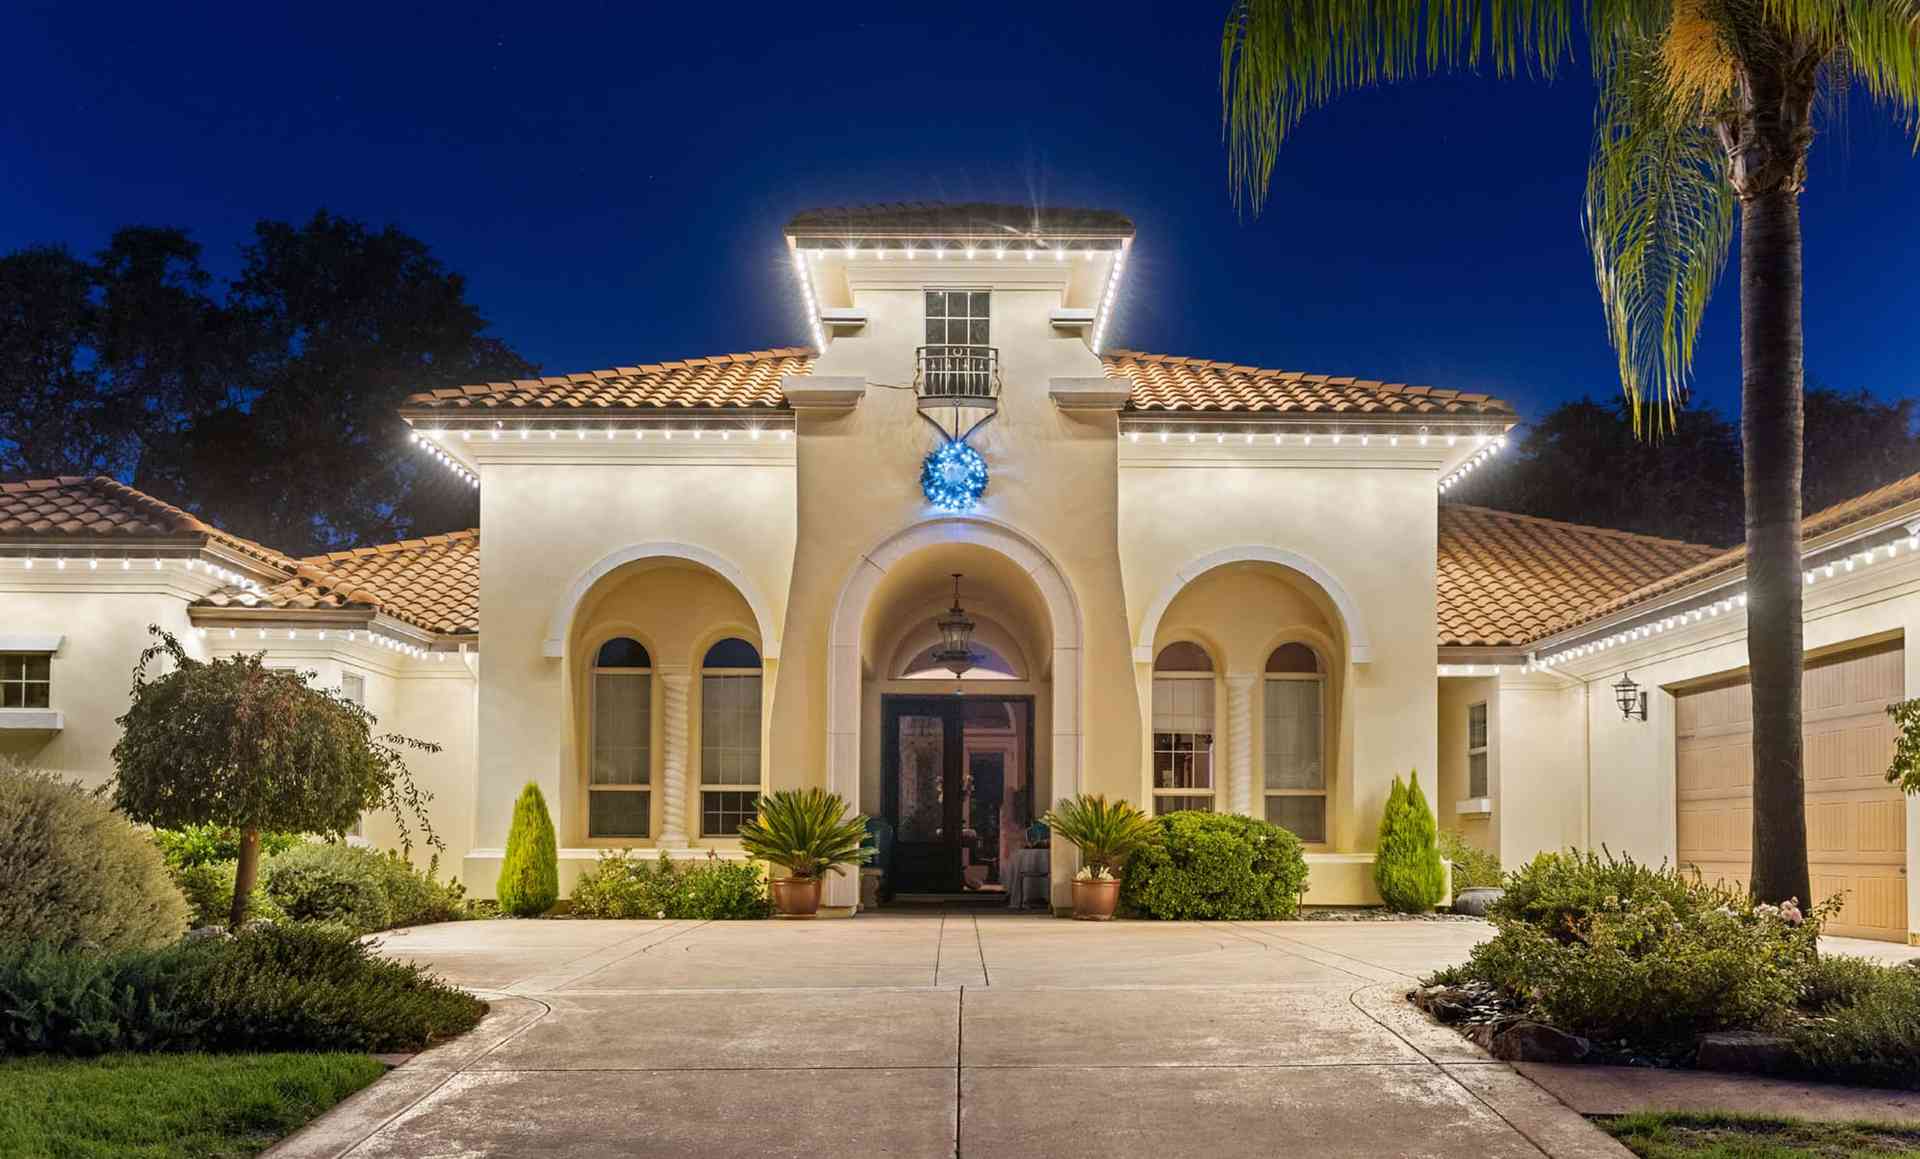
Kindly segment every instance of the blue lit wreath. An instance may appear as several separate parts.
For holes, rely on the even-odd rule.
[[[963,441],[949,440],[929,454],[924,461],[921,476],[921,485],[926,499],[940,511],[963,512],[973,508],[986,488],[988,477],[987,465],[983,457]]]

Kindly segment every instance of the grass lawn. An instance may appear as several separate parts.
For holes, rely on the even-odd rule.
[[[1635,1114],[1599,1120],[1599,1125],[1639,1156],[1649,1159],[1842,1159],[1855,1156],[1920,1156],[1920,1125],[1893,1127],[1859,1123],[1848,1124],[1682,1112]]]
[[[383,1066],[368,1055],[346,1053],[280,1054],[124,1054],[84,1060],[43,1058],[0,1062],[0,1155],[47,1157],[51,1159],[223,1159],[252,1156],[383,1074]]]

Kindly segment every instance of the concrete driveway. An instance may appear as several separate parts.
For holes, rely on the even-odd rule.
[[[1461,958],[1490,931],[1478,922],[1092,923],[960,912],[866,914],[850,921],[732,923],[543,921],[451,923],[385,934],[385,947],[493,1000],[493,1011],[477,1032],[410,1061],[274,1152],[291,1156],[783,1156],[1044,1157],[1185,1156],[1620,1156],[1626,1153],[1527,1080],[1419,1016],[1399,998],[1416,975]]]

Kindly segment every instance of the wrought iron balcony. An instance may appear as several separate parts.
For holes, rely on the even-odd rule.
[[[918,346],[914,386],[923,408],[930,406],[995,406],[1001,387],[1001,380],[997,348],[983,345],[949,344]]]

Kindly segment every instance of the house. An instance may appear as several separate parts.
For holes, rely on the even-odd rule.
[[[810,345],[421,393],[399,408],[417,448],[480,490],[480,528],[294,561],[106,479],[36,480],[0,489],[0,749],[97,779],[109,774],[113,724],[149,622],[181,632],[204,655],[257,650],[365,701],[386,726],[445,746],[414,764],[455,871],[482,897],[492,889],[516,793],[540,784],[556,816],[566,882],[609,847],[724,854],[763,789],[824,785],[892,827],[889,886],[905,894],[1005,889],[1028,824],[1054,800],[1081,790],[1118,795],[1155,810],[1202,808],[1268,817],[1308,842],[1313,904],[1373,901],[1369,851],[1392,778],[1417,772],[1447,825],[1514,864],[1541,849],[1590,844],[1744,873],[1740,553],[1448,504],[1442,496],[1467,471],[1495,468],[1514,410],[1483,394],[1122,350],[1106,341],[1134,232],[1122,214],[980,205],[888,205],[802,212],[786,227],[786,259],[808,319]],[[1909,683],[1901,649],[1915,581],[1920,477],[1808,519],[1809,775],[1819,889],[1849,889],[1848,931],[1903,940],[1920,922],[1906,886],[1908,805],[1880,779],[1892,742],[1882,707]],[[1614,686],[1626,671],[1648,695],[1646,719],[1623,719]],[[1072,850],[1053,851],[1052,897],[1064,905]],[[828,904],[853,908],[856,882],[833,882]],[[381,817],[367,817],[367,840],[390,840]]]

